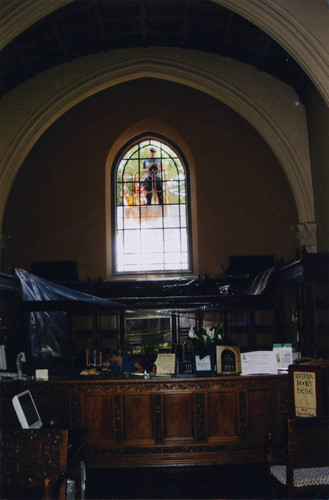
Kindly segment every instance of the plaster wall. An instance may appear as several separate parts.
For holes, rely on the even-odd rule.
[[[318,226],[318,252],[329,252],[329,108],[315,89],[308,105],[308,116],[312,170],[312,175],[315,197],[315,221],[322,221]]]
[[[145,78],[121,84],[93,95],[68,111],[43,133],[28,155],[15,179],[7,204],[4,221],[4,232],[10,236],[4,255],[6,266],[14,265],[29,270],[31,261],[48,260],[77,260],[80,279],[111,276],[107,267],[108,243],[106,239],[106,224],[110,217],[106,210],[106,165],[109,152],[127,130],[139,123],[146,127],[157,117],[158,131],[162,131],[178,142],[192,166],[192,202],[194,241],[196,248],[195,273],[220,274],[220,263],[227,265],[229,255],[273,254],[278,258],[293,258],[298,244],[290,227],[299,221],[293,195],[284,171],[268,145],[250,125],[234,111],[214,98],[192,88],[158,79]]]
[[[65,64],[44,73],[20,86],[2,99],[0,105],[3,132],[0,137],[0,223],[7,197],[16,174],[32,146],[47,128],[68,109],[95,93],[123,82],[150,76],[180,83],[206,93],[223,102],[239,113],[252,124],[270,146],[279,160],[290,182],[297,206],[299,222],[309,222],[314,220],[313,192],[309,151],[308,133],[304,106],[294,106],[297,96],[290,87],[277,80],[246,65],[214,55],[195,51],[170,49],[142,49],[120,50],[76,60],[69,64]]]

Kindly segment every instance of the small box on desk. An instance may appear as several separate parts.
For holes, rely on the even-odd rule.
[[[241,373],[241,367],[240,348],[236,346],[216,346],[216,360],[217,372],[218,374],[223,373]]]

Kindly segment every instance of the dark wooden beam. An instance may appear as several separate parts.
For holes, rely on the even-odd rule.
[[[182,44],[183,48],[187,48],[189,44],[189,27],[190,21],[189,17],[190,11],[190,0],[185,0],[184,4],[183,23],[183,29]]]
[[[259,70],[266,70],[267,66],[267,60],[269,56],[271,48],[273,42],[271,38],[267,37],[266,37],[264,41],[264,44],[259,48],[258,53],[258,63],[257,65]]]
[[[226,55],[227,51],[230,41],[233,25],[235,15],[231,10],[230,12],[229,10],[226,24],[225,31],[222,44],[221,51],[224,56]]]
[[[12,43],[12,47],[16,56],[17,60],[23,69],[28,72],[29,68],[29,65],[27,59],[24,57],[19,45],[15,39]]]
[[[106,45],[106,36],[105,32],[104,25],[101,14],[98,0],[93,0],[93,5],[96,18],[97,24],[98,29],[100,38],[103,44]]]
[[[52,29],[54,36],[57,41],[57,44],[61,51],[65,56],[68,56],[68,51],[66,45],[62,36],[59,28],[58,23],[55,12],[50,18]]]
[[[147,42],[147,32],[146,19],[145,0],[140,0],[140,20],[141,34],[142,42],[143,46],[146,46]]]

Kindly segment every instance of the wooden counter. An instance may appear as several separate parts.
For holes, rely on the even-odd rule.
[[[43,421],[53,421],[56,428],[84,428],[87,432],[86,460],[88,467],[124,467],[135,466],[240,463],[263,462],[265,458],[265,441],[267,432],[271,431],[277,440],[283,437],[288,408],[288,379],[286,375],[264,376],[234,376],[181,379],[125,379],[31,382],[25,381],[0,382],[2,406],[2,427],[17,427],[17,419],[11,406],[11,396],[27,388],[31,390]]]

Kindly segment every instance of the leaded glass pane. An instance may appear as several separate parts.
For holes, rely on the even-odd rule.
[[[116,271],[122,273],[137,272],[180,271],[189,269],[187,218],[186,173],[183,163],[173,148],[157,139],[151,138],[146,138],[127,149],[122,156],[117,166],[115,180],[116,184],[115,195],[115,253]]]

